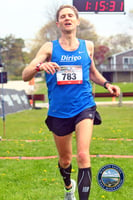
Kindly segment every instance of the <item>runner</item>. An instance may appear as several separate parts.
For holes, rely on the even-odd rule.
[[[117,96],[121,93],[119,87],[111,84],[97,71],[94,64],[93,57],[94,48],[92,42],[79,39],[76,36],[76,31],[77,27],[80,23],[78,13],[75,7],[68,5],[63,5],[58,9],[56,17],[57,22],[55,23],[61,32],[61,37],[57,40],[50,42],[46,42],[40,49],[36,56],[24,70],[22,75],[24,81],[28,81],[33,78],[38,71],[45,71],[47,87],[48,87],[49,107],[46,123],[50,131],[52,131],[57,149],[59,154],[59,159],[58,166],[65,185],[65,200],[76,200],[74,193],[76,186],[76,182],[71,179],[72,159],[72,134],[75,130],[76,137],[77,149],[78,179],[77,177],[79,200],[88,200],[91,186],[91,166],[89,150],[93,128],[93,124],[96,111],[96,106],[92,94],[92,88],[90,83],[90,79],[95,83],[105,87],[112,94]]]

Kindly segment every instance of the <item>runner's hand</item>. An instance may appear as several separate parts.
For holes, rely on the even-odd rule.
[[[106,86],[109,92],[115,96],[119,96],[120,94],[120,88],[118,86],[110,84],[109,84]]]
[[[51,73],[52,74],[56,73],[55,72],[60,70],[60,68],[58,64],[54,62],[44,62],[46,63],[42,63],[40,66],[40,70],[43,71],[44,71],[49,74]]]

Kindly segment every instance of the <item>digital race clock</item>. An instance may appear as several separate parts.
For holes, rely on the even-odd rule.
[[[121,13],[123,12],[124,14],[124,0],[73,0],[73,5],[77,8],[79,12],[106,12],[110,13],[114,12],[117,13],[115,12]]]

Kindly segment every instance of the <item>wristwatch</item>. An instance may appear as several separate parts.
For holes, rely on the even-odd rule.
[[[38,63],[40,64],[37,64],[35,69],[36,69],[37,72],[41,71],[40,68],[40,67],[42,63]]]
[[[105,89],[107,89],[106,85],[107,83],[111,84],[111,82],[109,81],[105,81],[103,86],[104,86]]]

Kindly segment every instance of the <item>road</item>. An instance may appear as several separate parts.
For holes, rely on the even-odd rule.
[[[29,93],[30,87],[29,82],[25,82],[21,80],[17,81],[8,81],[5,85],[4,83],[4,88],[7,89],[13,89],[21,91],[21,90],[25,90],[26,93]],[[0,89],[2,86],[3,85],[0,85]]]

